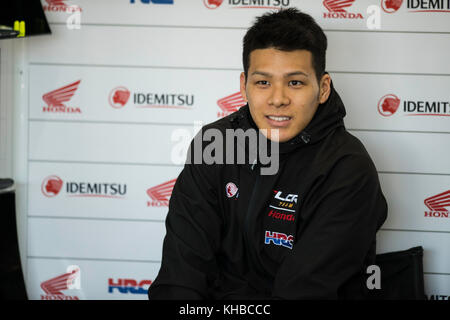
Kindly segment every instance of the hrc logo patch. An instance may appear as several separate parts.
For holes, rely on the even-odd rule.
[[[294,237],[291,235],[287,235],[283,233],[267,231],[265,231],[265,244],[269,244],[273,243],[274,245],[281,246],[291,249],[292,249],[293,245]]]

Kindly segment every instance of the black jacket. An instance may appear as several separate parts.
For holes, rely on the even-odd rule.
[[[277,175],[260,175],[260,164],[248,159],[246,164],[186,164],[175,184],[169,206],[160,272],[149,289],[149,299],[271,299],[358,299],[366,297],[366,266],[374,264],[376,233],[387,217],[387,205],[381,190],[376,169],[367,151],[359,140],[346,131],[343,121],[346,109],[333,86],[328,102],[321,104],[309,125],[296,137],[279,145],[280,166]],[[247,105],[230,115],[204,127],[202,132],[209,128],[216,128],[223,132],[227,129],[256,128]],[[256,148],[251,145],[245,145],[249,158]],[[233,183],[238,190],[226,189],[228,183]]]

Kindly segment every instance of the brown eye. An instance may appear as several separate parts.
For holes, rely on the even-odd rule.
[[[303,82],[302,82],[298,80],[291,80],[289,84],[293,86],[298,86],[303,85]]]

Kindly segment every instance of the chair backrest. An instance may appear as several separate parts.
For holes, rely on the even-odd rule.
[[[423,249],[420,245],[403,251],[390,252],[376,255],[376,265],[380,268],[381,274],[381,289],[371,290],[371,296],[373,299],[392,300],[426,300],[424,289],[423,260]]]

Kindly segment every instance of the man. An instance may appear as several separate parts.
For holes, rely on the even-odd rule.
[[[291,8],[260,16],[244,37],[243,60],[244,70],[240,78],[242,95],[248,103],[238,111],[203,128],[197,138],[209,129],[216,129],[225,134],[226,130],[266,129],[267,141],[274,140],[278,147],[271,155],[277,157],[279,168],[275,174],[263,175],[261,161],[252,159],[256,146],[248,142],[244,147],[248,161],[244,164],[199,164],[188,162],[177,179],[170,201],[166,225],[167,233],[164,241],[162,263],[159,273],[149,290],[149,299],[360,299],[366,297],[366,266],[374,264],[376,233],[387,217],[387,204],[380,188],[376,170],[362,143],[346,131],[343,121],[345,109],[325,68],[326,35],[310,16]],[[190,149],[190,155],[195,149],[195,138]],[[234,152],[243,146],[236,145]]]

